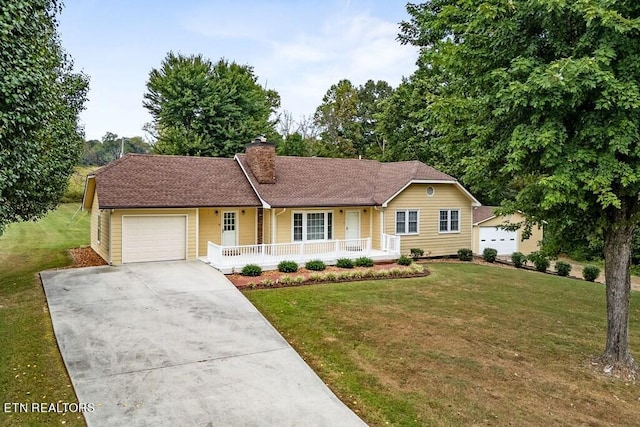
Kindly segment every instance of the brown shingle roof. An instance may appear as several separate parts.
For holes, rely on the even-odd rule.
[[[412,180],[424,180],[457,182],[454,178],[417,161],[386,163],[370,160],[326,158],[292,157],[276,156],[276,184],[259,184],[251,172],[245,155],[239,154],[237,158],[246,172],[261,198],[270,205],[276,207],[306,207],[364,205],[380,205],[385,202]]]
[[[496,207],[492,206],[477,206],[473,208],[473,225],[487,220],[495,216],[494,210],[495,212]]]
[[[222,158],[145,155],[130,154],[113,162],[95,172],[95,176],[100,209],[110,208],[193,207],[236,206],[260,206],[260,202],[235,159]]]

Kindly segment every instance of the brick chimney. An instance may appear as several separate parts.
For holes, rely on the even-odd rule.
[[[275,184],[275,144],[267,142],[266,137],[258,137],[251,143],[246,145],[245,151],[248,163],[253,174],[260,184]]]

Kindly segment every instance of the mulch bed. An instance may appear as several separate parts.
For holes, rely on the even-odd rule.
[[[390,270],[404,267],[394,263],[377,263],[372,267],[357,267],[350,269],[339,268],[334,266],[327,266],[324,271],[311,271],[301,267],[296,273],[282,273],[277,270],[271,271],[263,271],[261,275],[255,277],[247,276],[243,276],[237,273],[225,275],[234,285],[240,289],[283,287],[296,286],[323,283],[327,283],[326,281],[316,282],[309,279],[312,274],[325,274],[333,272],[338,275],[345,272],[363,271],[370,270]],[[349,282],[415,277],[424,277],[431,273],[425,268],[422,273],[414,272],[410,274],[400,276],[351,278],[347,280],[337,280],[331,282],[333,283]],[[292,283],[282,284],[281,279],[286,276],[293,278],[301,276],[305,279],[302,283]],[[260,284],[266,279],[271,280],[272,284],[268,286]]]
[[[68,250],[73,260],[73,265],[68,268],[88,267],[95,266],[99,266],[108,265],[108,263],[101,257],[90,247],[81,247],[77,248],[73,248]]]

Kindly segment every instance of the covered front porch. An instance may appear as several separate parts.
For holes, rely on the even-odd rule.
[[[226,274],[241,270],[247,264],[259,265],[263,270],[275,270],[281,261],[294,261],[301,265],[310,260],[321,260],[328,264],[335,264],[339,258],[351,258],[368,257],[376,261],[385,261],[397,259],[400,254],[400,238],[396,236],[383,234],[381,241],[381,248],[373,249],[371,238],[304,241],[285,243],[229,246],[218,245],[209,241],[208,245],[206,262]]]

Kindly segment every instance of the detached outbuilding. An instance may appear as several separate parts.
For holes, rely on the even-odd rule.
[[[514,252],[520,252],[526,255],[532,252],[539,250],[543,236],[543,228],[534,226],[529,237],[524,240],[522,227],[512,231],[501,228],[506,225],[522,223],[525,221],[525,216],[519,212],[506,216],[499,216],[495,214],[497,207],[491,206],[475,206],[473,210],[473,252],[478,255],[482,254],[485,248],[492,248],[497,250],[499,255],[510,255]]]

